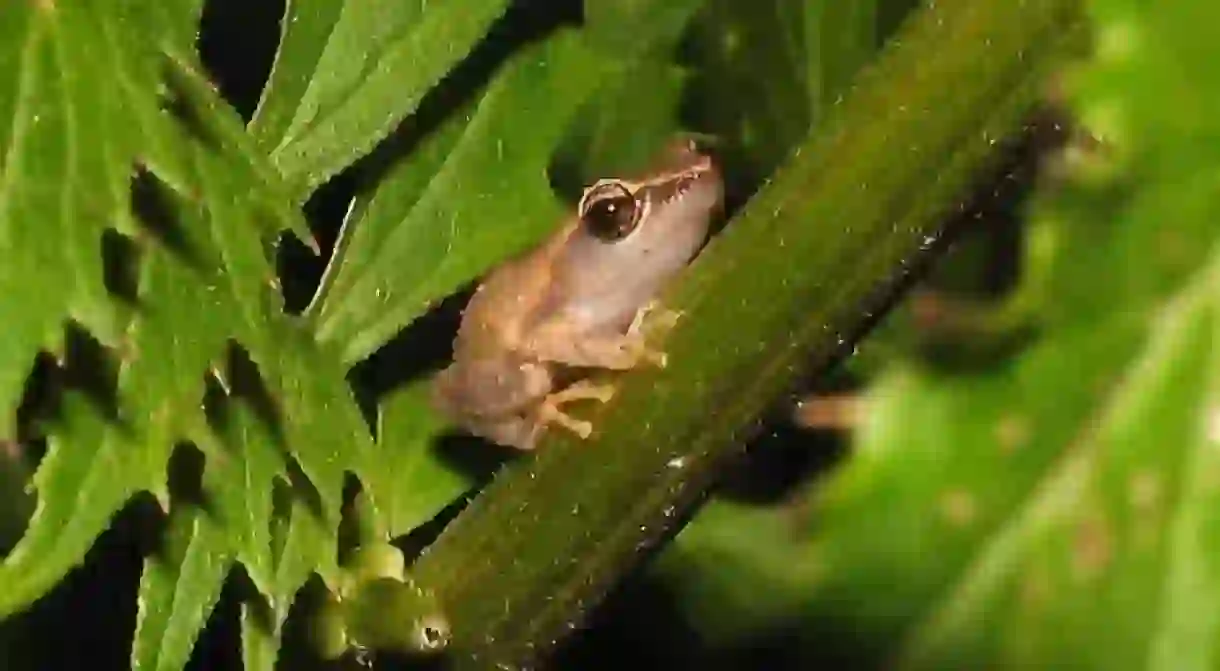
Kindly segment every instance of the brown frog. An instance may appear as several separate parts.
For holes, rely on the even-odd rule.
[[[615,391],[611,384],[590,382],[587,372],[598,369],[623,370],[645,363],[664,366],[665,354],[647,347],[644,324],[674,320],[678,314],[659,309],[654,299],[660,290],[693,259],[705,242],[711,222],[722,206],[722,178],[714,163],[691,142],[682,141],[669,147],[665,159],[654,172],[629,178],[602,179],[585,189],[576,211],[555,234],[535,248],[494,268],[480,285],[465,310],[455,343],[453,363],[433,381],[433,397],[438,410],[466,431],[500,444],[529,451],[549,424],[556,424],[585,438],[592,434],[592,424],[566,415],[561,406],[579,400],[607,401]]]

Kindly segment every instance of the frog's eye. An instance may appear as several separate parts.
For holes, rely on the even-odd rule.
[[[617,183],[605,183],[594,186],[585,194],[580,207],[580,216],[582,224],[589,233],[600,240],[611,242],[623,239],[635,229],[639,220],[637,202],[630,192],[622,185]]]

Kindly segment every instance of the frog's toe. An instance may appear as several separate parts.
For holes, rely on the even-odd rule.
[[[561,390],[552,394],[546,398],[546,403],[555,408],[566,403],[581,400],[594,400],[607,403],[616,393],[616,388],[613,384],[595,383],[585,380],[581,380]]]
[[[541,420],[546,424],[552,424],[557,425],[577,435],[583,439],[587,439],[592,435],[593,429],[591,422],[576,419],[563,412],[553,405],[547,404],[542,407],[541,416]]]
[[[668,357],[665,352],[652,350],[647,350],[642,353],[643,359],[659,368],[663,368],[667,367]]]
[[[609,401],[616,392],[615,386],[608,384],[595,384],[586,380],[582,380],[545,398],[539,410],[539,419],[544,424],[556,424],[584,439],[589,438],[593,432],[592,422],[573,418],[562,410],[561,406],[578,400],[593,400],[604,403]]]
[[[682,311],[662,308],[648,316],[646,325],[649,329],[660,330],[667,330],[673,328],[684,315]]]
[[[628,335],[641,334],[648,332],[666,331],[674,327],[683,315],[681,311],[673,310],[666,308],[657,301],[652,299],[638,310],[627,330]]]
[[[592,435],[593,429],[591,422],[580,420],[573,420],[567,427],[582,439],[587,439]]]

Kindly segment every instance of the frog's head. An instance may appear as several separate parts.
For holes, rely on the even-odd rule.
[[[578,221],[566,242],[562,260],[568,295],[578,309],[595,309],[613,321],[629,316],[639,304],[654,295],[663,283],[679,272],[697,253],[707,238],[710,225],[722,209],[723,191],[722,175],[710,156],[700,151],[691,140],[669,146],[664,159],[654,172],[631,178],[604,178],[585,189],[577,209]]]
[[[623,253],[652,254],[663,248],[675,252],[674,256],[684,256],[678,265],[686,264],[703,243],[716,212],[722,207],[723,187],[720,172],[707,154],[700,152],[692,141],[681,141],[668,147],[664,161],[657,170],[635,178],[612,178],[599,180],[585,190],[578,206],[581,234],[600,243],[603,247],[621,249]],[[676,253],[680,249],[688,250],[684,254]]]

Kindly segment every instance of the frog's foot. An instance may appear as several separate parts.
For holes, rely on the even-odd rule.
[[[647,362],[662,368],[667,365],[666,353],[648,348],[645,343],[648,336],[658,332],[665,332],[674,327],[683,314],[681,312],[663,308],[657,300],[651,300],[638,310],[626,332],[627,348],[633,353],[637,360]]]
[[[664,308],[657,300],[651,300],[638,310],[627,330],[627,335],[643,335],[649,332],[663,332],[673,328],[684,313]]]
[[[520,346],[521,351],[525,352],[538,361],[558,363],[566,366],[623,370],[634,368],[644,362],[663,368],[667,362],[666,353],[650,348],[647,342],[655,331],[668,329],[677,321],[681,313],[664,309],[655,301],[651,301],[638,310],[625,333],[597,334],[576,334],[567,329],[541,330]]]
[[[616,345],[620,355],[625,365],[619,366],[621,368],[632,368],[643,362],[661,368],[667,367],[667,353],[654,349],[648,346],[646,337],[637,328],[635,332],[628,332]]]
[[[556,424],[586,439],[592,434],[593,428],[592,423],[584,420],[578,420],[566,414],[560,407],[564,404],[581,400],[595,400],[604,403],[610,400],[615,392],[615,388],[608,384],[594,384],[587,381],[580,381],[545,398],[538,410],[540,423],[545,424]]]
[[[644,362],[663,367],[666,362],[666,354],[649,348],[643,333],[633,333],[571,338],[538,338],[532,341],[523,349],[532,353],[538,360],[558,363],[574,367],[601,368],[613,370],[625,370],[633,368]]]

